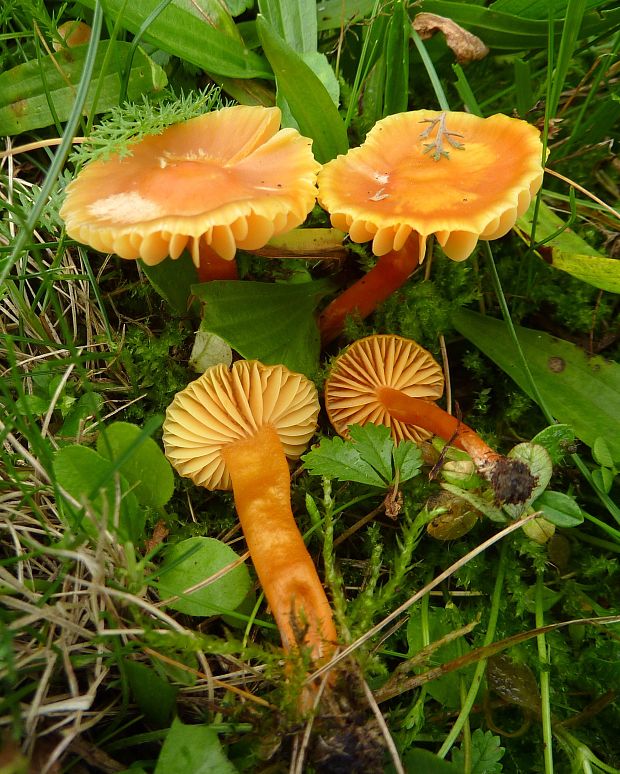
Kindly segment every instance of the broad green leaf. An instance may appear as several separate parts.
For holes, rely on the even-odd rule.
[[[155,769],[154,774],[236,774],[237,770],[224,754],[216,732],[207,725],[185,725],[177,718],[173,722],[162,747]]]
[[[119,467],[121,473],[132,487],[135,495],[141,504],[156,508],[165,505],[172,495],[174,487],[174,478],[171,466],[158,445],[152,438],[143,435],[141,427],[125,422],[116,422],[107,426],[99,435],[97,442],[97,450],[101,456],[111,461],[118,460],[123,456],[127,457]]]
[[[299,54],[317,51],[317,10],[315,0],[258,0],[259,11],[275,32]]]
[[[302,457],[305,467],[311,475],[323,476],[327,478],[360,483],[370,486],[386,488],[387,483],[375,470],[370,464],[363,459],[353,443],[337,437],[331,439],[323,438],[318,447],[313,449]]]
[[[0,134],[11,135],[52,125],[55,119],[48,104],[51,100],[58,120],[67,121],[74,103],[76,88],[81,76],[88,46],[83,45],[68,49],[63,49],[50,56],[24,63],[0,74]],[[107,72],[103,76],[103,86],[99,92],[98,75],[94,76],[89,88],[85,106],[87,112],[91,109],[94,97],[97,92],[96,112],[104,112],[118,104],[121,80],[120,75],[131,47],[129,43],[104,41],[99,44],[94,66],[96,74],[100,73],[111,45],[112,49]],[[139,48],[133,59],[127,94],[128,99],[135,100],[145,93],[162,90],[167,81],[164,71]]]
[[[543,517],[558,527],[573,527],[577,526],[583,522],[584,518],[583,514],[579,506],[574,499],[565,493],[547,490],[531,504],[536,511],[542,511]]]
[[[131,692],[138,706],[148,722],[159,728],[166,727],[170,722],[175,708],[178,689],[156,673],[153,669],[139,662],[128,659],[124,659],[123,663],[124,669],[127,675]]]
[[[517,334],[534,379],[551,414],[560,422],[570,425],[579,439],[591,446],[599,436],[605,440],[613,457],[620,460],[620,365],[608,362],[597,356],[589,358],[577,346],[544,333],[516,326]],[[452,319],[455,328],[501,368],[533,399],[529,382],[522,368],[505,324],[498,320],[466,310],[461,310],[453,314]]]
[[[365,426],[352,425],[349,430],[351,439],[362,458],[372,466],[386,482],[390,482],[392,478],[392,452],[394,447],[389,428],[382,425],[376,425],[371,423]]]
[[[273,78],[272,74],[264,59],[246,48],[240,41],[206,21],[201,22],[196,17],[196,5],[186,0],[173,0],[153,21],[143,35],[142,40],[212,73],[233,78]],[[106,0],[106,12],[109,18],[120,19],[121,26],[133,33],[137,33],[147,18],[160,4],[160,0]],[[85,5],[93,8],[94,0],[85,0]]]
[[[143,535],[145,518],[138,506],[137,500],[124,477],[116,471],[113,464],[92,449],[79,445],[62,447],[55,455],[53,462],[53,470],[58,484],[77,500],[91,506],[101,520],[101,524],[114,533],[123,541],[130,540],[135,543],[139,542]],[[98,525],[82,514],[71,516],[73,528],[77,531],[83,531],[90,537],[96,540],[98,536]],[[67,507],[67,513],[74,513]]]
[[[294,50],[277,33],[263,17],[259,16],[256,23],[263,48],[276,76],[278,92],[286,101],[301,133],[313,140],[313,152],[319,162],[325,163],[340,153],[346,153],[348,146],[347,134],[344,123],[326,88],[312,70]]]
[[[198,277],[196,268],[189,253],[185,251],[178,259],[174,260],[168,258],[155,265],[146,265],[140,259],[139,264],[141,269],[153,287],[170,305],[175,314],[183,316],[188,314],[190,304],[191,288],[197,281]]]
[[[594,442],[592,449],[593,457],[597,464],[609,468],[614,468],[614,459],[607,444],[603,438],[597,438]]]
[[[257,359],[266,364],[283,364],[293,371],[311,375],[317,371],[320,346],[318,329],[314,316],[314,311],[319,301],[331,288],[329,280],[318,280],[313,282],[287,284],[229,281],[214,281],[193,286],[192,291],[204,304],[202,330],[217,334],[242,356],[249,359]]]
[[[204,581],[239,559],[238,555],[226,544],[217,539],[205,537],[194,537],[176,543],[166,553],[164,562],[160,569],[160,578],[157,585],[159,593],[162,599],[179,595],[179,599],[167,603],[167,607],[180,612],[195,616],[207,616],[218,615],[235,610],[243,601],[250,587],[250,577],[247,567],[243,563],[226,572],[215,581],[191,593],[185,593],[185,590]]]
[[[548,485],[552,475],[553,467],[550,456],[544,447],[540,445],[532,443],[521,443],[511,449],[507,457],[514,458],[524,461],[528,466],[532,474],[536,479],[536,483],[528,500],[524,503],[517,506],[508,504],[503,507],[515,517],[523,511],[529,503],[541,494],[542,494]]]
[[[603,256],[568,227],[544,245],[541,251],[546,261],[552,266],[596,287],[611,292],[620,293],[620,261]],[[535,233],[535,241],[541,241],[554,233],[565,224],[543,201],[539,209]],[[517,221],[517,230],[529,244],[532,227],[533,206]]]
[[[553,18],[560,18],[565,15],[569,0],[496,0],[489,5],[491,10],[504,12],[520,16],[524,18],[546,20],[550,11]],[[585,5],[587,9],[594,9],[604,4],[606,0],[586,0]]]

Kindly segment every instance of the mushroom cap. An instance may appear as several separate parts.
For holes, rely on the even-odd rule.
[[[131,154],[90,162],[67,187],[66,198],[60,212],[69,236],[105,252],[113,252],[127,259],[140,258],[149,265],[160,263],[167,255],[177,259],[189,242],[194,262],[198,265],[200,239],[224,259],[233,260],[237,247],[250,250],[264,246],[272,236],[283,233],[301,224],[314,205],[316,194],[316,176],[319,166],[312,154],[311,141],[292,129],[279,129],[281,113],[278,108],[239,105],[223,108],[171,126],[158,135],[150,135],[131,146]]]
[[[441,368],[429,352],[413,341],[394,335],[374,335],[356,341],[336,360],[325,386],[325,404],[330,421],[339,434],[346,437],[351,424],[382,424],[388,427],[396,441],[409,440],[419,442],[433,435],[424,429],[404,423],[392,418],[377,397],[377,388],[388,387],[401,391],[406,395],[431,401],[438,399],[443,394],[444,380]]]
[[[290,371],[282,365],[267,366],[257,361],[236,361],[230,369],[224,365],[214,366],[176,395],[167,410],[163,428],[163,439],[166,456],[181,475],[192,479],[195,484],[211,489],[232,489],[232,484],[221,451],[235,441],[250,437],[263,425],[269,424],[276,429],[287,457],[294,459],[300,458],[316,429],[319,404],[315,385],[304,376]]]
[[[377,256],[401,249],[413,231],[419,235],[422,256],[427,236],[434,234],[447,255],[454,260],[463,260],[472,252],[479,238],[494,239],[504,235],[527,208],[543,179],[542,148],[539,131],[527,122],[498,114],[485,119],[466,113],[420,110],[388,116],[376,123],[363,144],[327,163],[319,174],[319,204],[330,212],[333,226],[348,232],[354,242],[373,240],[372,249]],[[441,128],[440,120],[445,120],[444,148],[450,155],[436,160],[428,145],[438,141]],[[452,147],[451,137],[464,147]],[[426,129],[427,138],[419,137]]]

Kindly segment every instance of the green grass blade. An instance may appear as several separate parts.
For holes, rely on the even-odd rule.
[[[317,48],[317,10],[315,0],[259,0],[258,4],[260,13],[277,33],[282,38],[296,51],[301,54],[315,52]]]

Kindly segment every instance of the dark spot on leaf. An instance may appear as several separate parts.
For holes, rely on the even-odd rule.
[[[555,373],[560,373],[565,369],[566,365],[565,360],[562,358],[557,356],[553,356],[548,358],[548,366],[549,370]]]

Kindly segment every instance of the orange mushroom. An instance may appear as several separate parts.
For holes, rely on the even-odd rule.
[[[427,237],[434,235],[448,257],[459,262],[470,255],[479,239],[495,239],[506,234],[527,207],[543,181],[542,146],[537,129],[523,121],[498,114],[485,119],[465,113],[419,110],[389,116],[376,124],[368,134],[364,143],[324,165],[319,174],[319,203],[330,213],[333,226],[347,232],[354,242],[372,241],[372,252],[379,257],[375,267],[328,306],[321,317],[320,326],[324,343],[328,343],[340,333],[345,316],[355,311],[365,317],[404,282],[424,258]]]
[[[508,458],[496,452],[472,429],[439,407],[434,401],[442,396],[444,381],[441,369],[430,353],[413,341],[394,335],[375,335],[356,341],[336,360],[325,386],[325,402],[329,418],[338,433],[345,436],[349,425],[371,423],[388,426],[395,440],[409,439],[419,441],[434,435],[439,436],[470,455],[479,473],[491,483],[497,502],[520,503],[527,500],[536,482],[526,464],[522,460]]]
[[[287,458],[298,459],[315,431],[319,405],[315,387],[308,379],[281,366],[266,366],[256,361],[236,361],[230,370],[224,365],[214,366],[176,395],[167,412],[163,428],[163,439],[166,455],[178,472],[207,489],[232,489],[239,518],[253,563],[280,632],[284,648],[290,650],[303,646],[309,648],[311,657],[319,661],[332,653],[337,637],[330,606],[314,565],[292,514],[290,498],[290,476]]]
[[[159,135],[150,135],[130,147],[130,155],[115,154],[108,159],[90,162],[67,187],[66,198],[60,211],[69,236],[102,251],[113,252],[126,259],[141,259],[148,265],[156,264],[168,257],[177,258],[188,248],[202,280],[229,277],[237,248],[251,250],[263,247],[273,236],[282,234],[301,224],[314,205],[316,194],[315,178],[319,167],[312,154],[311,141],[292,129],[279,129],[281,115],[278,108],[239,105],[223,108],[169,127]]]

